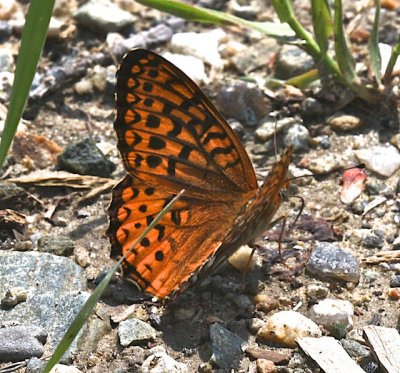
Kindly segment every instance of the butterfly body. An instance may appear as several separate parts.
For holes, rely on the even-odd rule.
[[[125,55],[117,74],[116,104],[117,116],[114,125],[118,138],[118,146],[128,175],[115,187],[109,211],[110,225],[108,232],[112,246],[112,255],[116,257],[128,252],[131,245],[162,209],[182,189],[186,189],[183,196],[131,253],[124,263],[124,273],[138,284],[141,289],[160,298],[165,298],[179,291],[203,268],[217,268],[210,261],[222,262],[241,245],[254,239],[267,228],[281,201],[280,190],[286,185],[286,175],[292,152],[289,148],[266,179],[262,188],[258,188],[255,173],[250,160],[239,139],[218,111],[196,85],[180,70],[157,54],[141,49],[135,49]]]

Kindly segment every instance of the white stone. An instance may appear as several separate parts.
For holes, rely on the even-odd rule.
[[[90,0],[80,7],[75,14],[76,21],[81,24],[87,27],[105,32],[115,32],[125,27],[134,23],[136,19],[132,14],[123,10],[109,0]]]
[[[385,177],[389,177],[400,168],[400,153],[395,147],[390,145],[391,146],[377,146],[370,148],[361,149],[355,152],[355,154],[359,161],[365,164],[367,168]]]
[[[173,35],[170,43],[171,51],[182,54],[194,56],[211,65],[216,68],[222,68],[223,62],[219,53],[219,44],[226,35],[222,29],[215,29],[209,32],[199,33],[192,32],[178,33]]]
[[[68,366],[60,364],[56,364],[51,370],[50,373],[82,373],[82,371],[77,368],[73,366]]]
[[[203,83],[207,83],[207,76],[205,72],[204,62],[199,58],[188,55],[179,54],[175,54],[167,52],[162,56],[175,65],[179,68],[193,80],[198,84]]]
[[[352,330],[353,322],[352,318],[354,314],[354,306],[350,301],[344,300],[328,299],[324,299],[319,302],[311,307],[309,315],[312,320],[319,324],[324,326],[327,330],[331,330],[336,324],[342,324],[347,331]]]
[[[298,312],[292,311],[280,311],[269,318],[264,326],[258,331],[257,336],[258,339],[281,344],[281,345],[289,347],[296,347],[296,339],[304,337],[320,337],[322,333],[317,324],[313,321]]]
[[[185,364],[178,362],[164,352],[160,351],[152,354],[144,361],[140,369],[140,373],[166,373],[164,372],[173,373],[189,373],[189,369]]]

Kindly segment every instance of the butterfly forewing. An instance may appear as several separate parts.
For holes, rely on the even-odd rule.
[[[214,199],[226,200],[240,198],[236,193],[254,192],[257,187],[255,174],[248,156],[236,135],[208,99],[190,79],[173,65],[157,54],[137,48],[124,56],[117,75],[117,118],[114,126],[118,136],[118,146],[128,172],[153,185],[159,185],[171,191],[178,192],[183,188],[188,189],[187,193],[201,199],[209,199],[208,194],[212,193]]]

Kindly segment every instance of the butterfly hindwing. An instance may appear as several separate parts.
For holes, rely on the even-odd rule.
[[[200,200],[196,201],[182,197],[149,233],[133,249],[124,264],[124,272],[139,285],[141,289],[160,298],[164,297],[178,290],[179,286],[189,280],[192,274],[196,273],[214,253],[220,245],[228,229],[233,225],[234,215],[230,214],[230,210],[236,207],[217,202],[211,205]],[[110,226],[108,232],[113,248],[112,255],[117,257],[128,252],[135,241],[167,203],[173,198],[171,194],[148,185],[128,175],[114,188],[112,202],[109,210],[110,220]]]

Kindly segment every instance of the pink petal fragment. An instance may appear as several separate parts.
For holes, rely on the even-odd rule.
[[[347,204],[352,203],[362,192],[364,188],[365,182],[367,175],[364,169],[357,168],[353,168],[345,171],[342,176],[343,184],[341,192],[340,197],[341,202]]]

